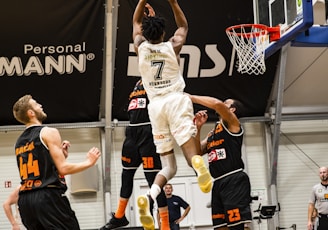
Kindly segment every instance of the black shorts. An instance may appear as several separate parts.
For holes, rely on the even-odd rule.
[[[160,159],[160,155],[156,153],[156,148],[153,141],[153,137],[151,127],[151,125],[144,125],[140,126],[128,126],[126,129],[126,136],[123,144],[122,151],[122,164],[124,168],[138,168],[142,162],[144,171],[151,170],[158,170],[158,171],[162,168]]]
[[[248,175],[244,172],[237,172],[215,181],[213,186],[212,193],[212,221],[214,227],[231,226],[247,223],[250,223],[252,220],[251,207],[250,209],[251,195],[250,197],[251,192],[250,183]]]
[[[319,214],[319,225],[317,229],[318,230],[327,230],[328,228],[328,215]]]
[[[36,190],[20,193],[19,196],[18,205],[22,221],[26,228],[30,230],[38,230],[42,229],[53,230],[80,230],[79,224],[74,212],[71,208],[69,201],[62,190],[54,188],[44,188]]]

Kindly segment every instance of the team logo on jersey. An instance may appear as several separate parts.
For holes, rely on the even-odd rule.
[[[226,152],[224,148],[220,148],[222,149],[215,149],[211,151],[208,155],[208,159],[209,163],[219,160],[226,159]]]
[[[136,99],[132,99],[130,102],[128,109],[129,111],[131,110],[138,109],[142,109],[146,108],[146,99],[144,98],[135,98]]]

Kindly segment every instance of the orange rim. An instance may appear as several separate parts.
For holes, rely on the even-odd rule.
[[[255,37],[259,37],[260,35],[264,35],[268,33],[268,28],[266,25],[260,24],[239,24],[241,25],[237,25],[231,26],[226,29],[226,33],[230,34],[232,36],[237,36],[246,38]],[[234,30],[241,30],[241,28],[255,28],[260,29],[260,31],[252,32],[237,32]]]

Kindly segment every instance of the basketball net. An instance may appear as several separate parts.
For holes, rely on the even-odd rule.
[[[265,50],[269,43],[269,35],[268,31],[267,26],[259,24],[240,24],[242,25],[231,26],[226,29],[226,33],[229,39],[232,44],[234,49],[237,53],[237,71],[241,73],[253,74],[257,75],[262,74],[266,71],[265,60]]]

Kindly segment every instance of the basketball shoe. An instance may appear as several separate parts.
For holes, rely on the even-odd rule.
[[[154,230],[155,228],[154,220],[152,215],[150,209],[152,205],[152,197],[151,199],[150,195],[142,195],[137,198],[137,203],[139,210],[140,217],[140,221],[145,230]]]
[[[213,184],[211,175],[207,168],[203,159],[202,156],[198,155],[196,155],[192,157],[192,167],[193,167],[197,174],[198,180],[198,184],[202,192],[206,193],[210,192]]]
[[[114,229],[125,226],[129,224],[129,222],[126,218],[125,215],[121,218],[117,218],[115,217],[115,213],[111,213],[111,217],[112,216],[109,222],[101,228],[99,229],[102,230]]]

